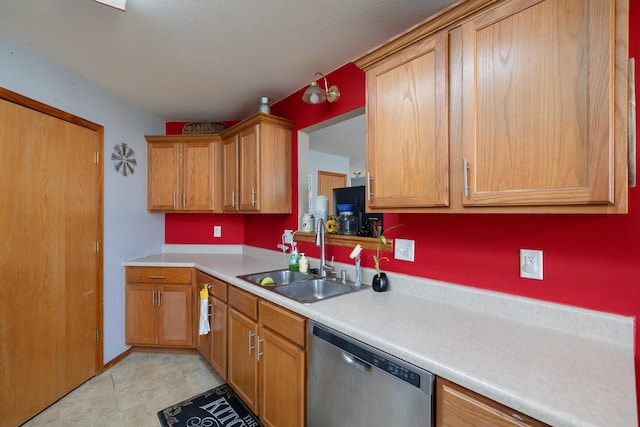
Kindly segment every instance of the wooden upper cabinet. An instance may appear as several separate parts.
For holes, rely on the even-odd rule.
[[[292,213],[292,197],[291,137],[293,122],[269,114],[258,113],[235,125],[223,134],[224,148],[224,211],[253,213]]]
[[[370,174],[368,210],[404,212],[518,213],[626,213],[628,202],[627,131],[628,117],[628,2],[624,0],[468,0],[428,20],[354,62],[367,73],[367,167]]]
[[[223,138],[223,158],[224,164],[223,171],[223,211],[239,211],[238,191],[239,185],[239,146],[237,133]]]
[[[214,185],[221,183],[222,176],[221,157],[221,142],[218,138],[215,142],[211,141],[197,142],[184,142],[182,147],[183,153],[183,189],[184,199],[183,210],[188,211],[219,211],[221,206],[220,200],[221,196],[220,192]]]
[[[449,202],[448,123],[447,33],[442,32],[407,47],[366,71],[367,99],[367,160],[369,195],[368,206],[371,210],[389,208],[447,206]]]
[[[180,158],[181,144],[176,142],[149,142],[147,145],[148,154],[147,205],[149,211],[175,211],[179,210],[178,197],[181,197]]]
[[[245,129],[239,133],[240,161],[240,172],[241,170],[239,185],[239,208],[243,211],[260,211],[260,201],[262,197],[258,197],[259,181],[262,175],[260,157],[260,147],[258,143],[260,136],[260,125],[257,124]]]
[[[615,3],[608,0],[546,0],[542,1],[512,0],[476,17],[462,25],[462,133],[463,155],[467,162],[467,189],[463,205],[551,205],[614,204],[614,156],[615,148],[614,119],[615,81],[614,77],[615,56],[613,40],[615,17]]]
[[[220,212],[222,208],[222,142],[218,135],[173,135],[171,136],[146,136],[148,144],[148,210],[168,212],[175,211],[211,212]]]

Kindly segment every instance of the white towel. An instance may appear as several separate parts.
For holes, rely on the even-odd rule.
[[[208,303],[208,299],[200,299],[200,314],[199,331],[199,335],[206,335],[210,332]]]

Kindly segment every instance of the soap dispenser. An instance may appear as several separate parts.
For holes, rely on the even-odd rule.
[[[294,271],[298,271],[299,265],[299,256],[295,241],[292,244],[292,250],[289,257],[289,270]]]
[[[309,263],[307,258],[306,258],[304,253],[299,254],[301,255],[299,261],[299,271],[303,273],[307,273],[309,268]]]

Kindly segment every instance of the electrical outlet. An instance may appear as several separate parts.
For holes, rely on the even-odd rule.
[[[218,238],[221,237],[221,226],[217,225],[213,227],[213,236],[214,238]]]
[[[285,229],[284,232],[283,236],[284,238],[284,244],[292,244],[293,242],[293,230],[291,230]]]
[[[534,250],[520,249],[520,277],[539,280],[543,280],[543,252],[540,250]]]
[[[407,261],[414,262],[415,246],[415,241],[406,239],[394,239],[394,258],[399,260],[403,260]]]

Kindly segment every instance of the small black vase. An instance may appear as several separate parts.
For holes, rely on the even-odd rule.
[[[388,290],[389,284],[389,280],[384,272],[383,272],[379,274],[381,275],[376,274],[373,276],[372,285],[373,290],[377,292],[383,292]]]

